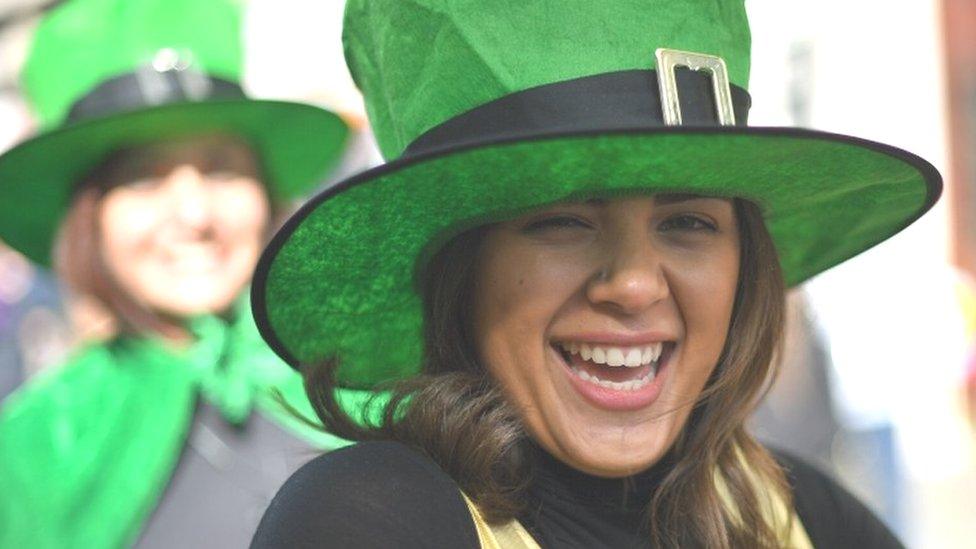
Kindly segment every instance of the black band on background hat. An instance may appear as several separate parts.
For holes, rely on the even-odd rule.
[[[188,101],[199,101],[211,99],[244,99],[245,94],[242,88],[236,83],[191,70],[176,70],[158,71],[150,69],[139,70],[106,80],[73,104],[66,119],[67,124],[103,117],[122,112]]]
[[[506,139],[514,139],[553,133],[642,128],[660,128],[665,126],[657,72],[653,70],[628,70],[584,77],[540,86],[511,94],[468,111],[422,134],[405,149],[403,156],[409,157],[442,149]],[[720,126],[715,104],[712,76],[703,72],[679,68],[675,72],[684,126]],[[746,126],[751,98],[746,90],[730,84],[736,126]]]
[[[288,201],[301,197],[322,183],[343,152],[348,127],[337,115],[313,105],[290,101],[249,99],[239,83],[244,69],[242,32],[243,3],[238,0],[70,0],[53,9],[38,23],[21,76],[23,89],[42,131],[0,155],[0,239],[41,266],[51,266],[51,252],[61,221],[72,205],[73,192],[81,180],[114,152],[156,143],[216,134],[241,138],[251,147],[263,166],[263,183],[274,201]]]

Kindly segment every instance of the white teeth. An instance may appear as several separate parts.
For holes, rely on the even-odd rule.
[[[613,367],[625,366],[633,368],[653,364],[659,360],[663,350],[663,342],[658,342],[639,347],[622,347],[593,345],[585,343],[567,342],[560,344],[565,351],[572,355],[579,354],[584,361],[591,361],[597,364]]]
[[[598,347],[593,347],[591,360],[595,363],[600,364],[605,364],[607,361],[607,352],[604,348]]]
[[[580,355],[583,359],[587,361],[591,360],[592,356],[592,350],[590,346],[584,343],[580,345]]]
[[[627,354],[625,358],[625,366],[630,367],[639,367],[642,363],[642,353],[640,349],[635,348],[630,350]]]
[[[617,382],[601,379],[577,368],[572,368],[573,373],[585,381],[606,388],[622,391],[636,391],[645,387],[653,381],[656,373],[656,368],[652,368],[646,375],[639,379],[622,382]]]

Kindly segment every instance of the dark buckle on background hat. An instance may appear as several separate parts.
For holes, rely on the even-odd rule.
[[[72,105],[65,122],[74,123],[90,119],[105,117],[121,113],[176,103],[226,99],[242,99],[246,96],[238,83],[222,79],[205,73],[195,66],[191,53],[165,48],[158,51],[150,62],[139,66],[130,72],[119,75],[102,82]]]
[[[194,61],[192,52],[163,47],[155,53],[150,63],[138,67],[133,73],[136,77],[135,81],[147,105],[157,105],[171,102],[175,96],[182,100],[199,101],[209,96],[212,89],[208,76],[201,72]]]
[[[682,125],[681,110],[674,68],[679,67],[686,67],[691,70],[711,73],[718,123],[723,126],[735,125],[735,117],[726,63],[721,57],[710,55],[663,48],[658,48],[656,52],[658,81],[661,99],[664,123],[669,126]]]

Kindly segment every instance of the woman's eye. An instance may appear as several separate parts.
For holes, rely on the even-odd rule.
[[[688,214],[680,214],[668,218],[659,225],[658,231],[709,231],[713,232],[717,230],[715,224],[699,216]]]
[[[577,217],[564,215],[560,215],[534,220],[527,224],[524,229],[527,232],[539,232],[549,230],[572,229],[583,229],[590,228],[590,225]]]
[[[219,169],[219,170],[208,171],[206,174],[206,177],[211,180],[217,182],[225,182],[235,180],[238,176],[238,174],[230,170]]]
[[[124,186],[129,189],[142,192],[148,192],[157,189],[161,181],[161,178],[151,177],[140,177],[128,181]]]

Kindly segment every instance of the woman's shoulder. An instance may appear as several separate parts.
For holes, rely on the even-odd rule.
[[[25,418],[33,418],[53,414],[59,418],[70,417],[90,411],[95,416],[104,415],[107,408],[120,401],[115,397],[129,392],[140,385],[142,390],[151,385],[155,389],[171,385],[167,380],[180,381],[180,371],[146,353],[118,352],[119,345],[128,341],[113,340],[106,342],[90,342],[75,349],[63,363],[47,368],[26,382],[4,400],[0,409],[4,423]]]
[[[796,457],[781,451],[773,451],[774,456],[783,469],[793,492],[794,504],[799,518],[815,547],[902,548],[902,544],[881,520],[853,495],[832,478],[817,468]]]
[[[63,468],[72,468],[81,452],[91,455],[121,438],[131,438],[131,433],[146,427],[146,417],[171,424],[177,421],[173,413],[191,409],[193,395],[188,384],[171,376],[142,376],[140,368],[119,368],[116,356],[106,344],[92,344],[79,349],[63,364],[40,373],[9,396],[0,407],[0,471],[9,479],[11,466],[26,473],[28,479],[36,479],[46,473],[61,474]]]
[[[430,459],[405,445],[395,442],[365,442],[330,452],[316,458],[297,471],[283,486],[269,507],[254,537],[252,547],[478,547],[477,532],[457,484]]]
[[[50,367],[28,380],[5,399],[2,408],[5,420],[27,414],[34,410],[55,407],[74,406],[78,400],[88,400],[90,392],[79,389],[104,386],[104,378],[108,372],[106,367],[113,359],[104,345],[89,345],[74,351],[65,362]]]
[[[419,492],[431,495],[455,495],[463,502],[457,485],[433,460],[404,444],[392,441],[362,442],[318,456],[299,469],[288,481],[279,494],[280,498],[289,495],[291,490],[295,490],[295,495],[301,494],[316,495],[320,493],[334,493],[344,488],[357,492],[368,489],[374,493],[388,493],[392,496],[405,496],[410,492]]]

